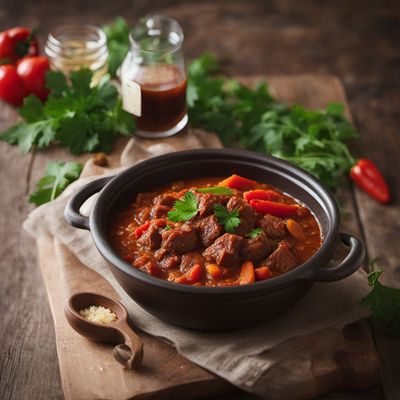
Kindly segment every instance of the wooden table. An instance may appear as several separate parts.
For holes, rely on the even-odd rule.
[[[18,25],[39,26],[42,42],[49,30],[62,23],[89,23],[101,25],[117,15],[123,15],[132,23],[146,13],[156,11],[180,20],[185,33],[185,52],[188,59],[211,50],[222,57],[225,72],[231,74],[268,74],[327,73],[337,75],[343,80],[356,126],[362,137],[352,146],[355,156],[368,157],[376,161],[391,185],[393,200],[392,205],[384,207],[357,190],[351,189],[351,197],[357,210],[358,222],[370,258],[378,258],[385,270],[384,281],[392,286],[400,287],[400,272],[398,242],[400,231],[400,181],[397,174],[400,169],[400,53],[397,45],[400,34],[400,9],[398,1],[361,1],[337,0],[333,2],[293,1],[251,1],[232,0],[228,2],[202,1],[129,1],[115,0],[111,2],[71,0],[67,2],[48,2],[44,0],[10,2],[2,0],[0,11],[1,28]],[[53,149],[40,154],[21,155],[19,149],[0,142],[0,185],[2,192],[0,199],[0,265],[2,275],[0,281],[1,348],[0,359],[0,399],[56,399],[62,397],[51,317],[45,292],[36,262],[35,250],[21,233],[21,224],[32,207],[27,202],[27,195],[42,174],[48,159],[72,159],[64,151]],[[382,388],[362,393],[332,393],[323,399],[400,399],[400,343],[379,332],[375,332],[376,341],[382,364]],[[10,108],[0,104],[0,130],[15,121],[16,115]],[[239,393],[238,399],[251,398]]]

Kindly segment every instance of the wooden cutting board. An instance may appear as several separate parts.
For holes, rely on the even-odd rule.
[[[145,347],[144,366],[137,371],[125,371],[111,357],[112,346],[89,342],[75,333],[65,320],[63,310],[65,300],[61,292],[73,293],[79,291],[93,291],[118,299],[116,292],[100,275],[84,266],[63,246],[49,238],[37,241],[40,267],[46,286],[54,320],[61,377],[65,399],[173,399],[191,399],[230,393],[236,390],[232,385],[181,357],[172,347],[144,333],[140,333]],[[271,398],[283,398],[294,390],[298,398],[308,398],[341,388],[363,389],[373,386],[378,380],[377,357],[368,323],[359,322],[347,327],[342,331],[332,330],[307,337],[304,347],[270,371],[271,378],[282,377],[295,365],[302,369],[301,360],[308,359],[311,363],[302,379],[288,385],[288,380],[281,378],[282,384],[271,390]],[[330,76],[303,75],[290,77],[249,77],[241,79],[250,85],[261,79],[267,79],[274,96],[285,102],[302,104],[307,107],[320,108],[332,101],[339,101],[347,105],[344,92],[339,80]],[[357,235],[358,231],[355,217],[346,220],[345,230]],[[352,211],[349,193],[345,192],[341,196],[348,209]],[[62,258],[64,268],[61,276],[54,264]],[[316,348],[317,338],[320,342],[321,335],[326,335],[326,345]],[[114,153],[113,160],[119,159]],[[180,140],[178,136],[171,140]]]

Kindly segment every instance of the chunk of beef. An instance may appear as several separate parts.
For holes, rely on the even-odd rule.
[[[152,221],[150,224],[149,228],[144,232],[138,240],[138,243],[142,245],[144,247],[149,250],[155,250],[159,248],[160,248],[162,239],[160,232],[160,228],[158,223],[156,222],[158,221]]]
[[[168,213],[171,209],[171,208],[165,205],[157,204],[153,206],[150,211],[150,217],[154,219],[155,218],[166,218]]]
[[[189,252],[187,253],[182,255],[180,267],[180,269],[183,273],[187,272],[190,268],[197,264],[204,266],[206,262],[206,260],[200,253],[196,252]]]
[[[179,200],[178,199],[178,197],[176,195],[169,193],[165,194],[161,194],[154,198],[154,202],[153,200],[154,205],[162,205],[171,208],[174,206],[175,201]]]
[[[281,239],[285,237],[286,231],[286,222],[282,219],[272,215],[268,214],[258,220],[257,225],[263,229],[267,236],[273,239]]]
[[[203,246],[206,247],[210,246],[223,232],[223,229],[215,215],[211,215],[204,218],[199,219],[195,224],[195,229],[198,235],[200,241]]]
[[[162,231],[162,248],[165,252],[169,253],[178,254],[183,254],[192,250],[196,247],[196,242],[197,240],[195,232],[193,228],[187,225],[183,225],[179,228],[173,228],[167,231]]]
[[[217,195],[206,193],[196,193],[195,195],[198,201],[198,205],[199,215],[201,216],[205,216],[209,215],[213,213],[214,207],[215,204],[219,204],[226,205],[230,197],[225,195]]]
[[[264,258],[269,255],[273,251],[274,245],[273,241],[268,238],[265,233],[262,233],[253,238],[244,238],[242,248],[242,253],[243,259],[253,261],[258,260]]]
[[[168,270],[172,269],[176,267],[180,264],[181,259],[180,256],[176,255],[166,255],[159,263],[160,265],[163,270]]]
[[[133,262],[133,266],[140,270],[149,274],[149,275],[156,276],[161,276],[161,271],[157,262],[148,255],[143,255],[139,257]]]
[[[240,253],[243,237],[233,234],[226,233],[220,237],[210,246],[203,252],[203,256],[211,263],[214,263],[226,267],[237,267],[240,263]]]
[[[270,255],[264,263],[263,266],[266,266],[275,272],[283,273],[288,271],[292,269],[297,265],[297,261],[289,245],[286,241],[281,241],[278,246],[276,250]]]
[[[253,228],[254,218],[254,211],[252,206],[246,202],[241,198],[236,196],[232,196],[227,204],[227,211],[231,212],[236,209],[239,211],[240,225],[235,229],[235,233],[239,235],[243,235],[249,232]]]

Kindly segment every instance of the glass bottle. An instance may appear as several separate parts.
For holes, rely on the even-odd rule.
[[[119,72],[124,109],[133,114],[137,124],[136,135],[149,138],[157,138],[170,136],[179,132],[186,126],[188,118],[186,111],[186,74],[183,54],[182,50],[183,34],[181,27],[175,20],[159,15],[151,15],[141,20],[130,34],[131,48],[122,65]]]
[[[88,25],[60,25],[54,31],[49,34],[44,50],[49,60],[52,69],[61,71],[68,76],[70,72],[82,68],[89,68],[93,73],[92,84],[96,85],[102,77],[107,73],[108,65],[108,56],[107,41],[105,33],[99,27]]]

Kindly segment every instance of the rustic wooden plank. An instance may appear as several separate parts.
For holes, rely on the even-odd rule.
[[[350,98],[353,102],[356,117],[355,122],[363,138],[355,144],[355,153],[360,157],[366,157],[375,161],[388,181],[392,192],[392,200],[389,205],[383,206],[359,190],[355,190],[355,195],[358,205],[358,211],[363,228],[370,259],[376,259],[384,271],[383,280],[387,285],[400,288],[400,262],[398,246],[398,239],[400,235],[400,189],[398,173],[400,169],[400,157],[398,156],[400,147],[400,138],[397,126],[392,123],[400,108],[399,84],[385,85],[384,91],[376,85],[350,87]],[[399,341],[391,338],[379,329],[376,333],[376,344],[381,357],[381,377],[386,398],[394,400],[400,398],[400,386],[396,377],[400,368],[400,348]]]
[[[51,392],[51,398],[61,398],[60,382],[55,347],[55,339],[53,329],[48,329],[52,324],[52,318],[48,308],[46,296],[42,283],[42,279],[36,267],[36,253],[31,251],[26,241],[27,237],[21,233],[21,225],[30,208],[27,202],[27,191],[29,176],[33,155],[21,155],[20,150],[0,142],[0,185],[2,192],[0,199],[0,243],[0,268],[2,275],[0,282],[0,291],[1,295],[0,312],[2,319],[0,326],[0,333],[2,348],[0,355],[0,397],[4,399],[27,398],[45,398]],[[14,109],[0,102],[0,131],[4,129],[18,117]]]

